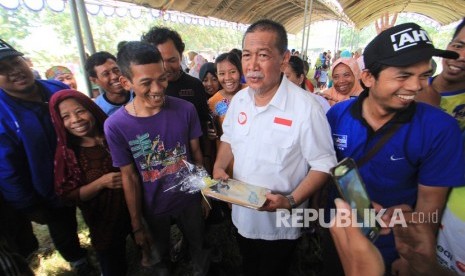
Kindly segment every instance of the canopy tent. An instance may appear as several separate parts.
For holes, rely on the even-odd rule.
[[[246,24],[250,24],[260,19],[266,18],[274,20],[283,24],[288,32],[294,34],[302,30],[304,25],[304,18],[305,0],[256,0],[252,1],[246,0],[197,0],[193,1],[189,0],[117,0],[119,1],[126,2],[153,8],[164,11],[167,10],[174,10],[206,17],[212,17],[232,22]],[[352,22],[341,12],[339,7],[329,0],[325,1],[321,0],[313,0],[312,13],[312,22],[326,20],[341,20],[349,24]]]
[[[162,10],[175,10],[207,17],[213,17],[228,21],[249,24],[263,18],[271,19],[279,22],[284,25],[289,33],[295,34],[303,29],[304,19],[305,0],[256,0],[252,1],[244,0],[124,0],[117,0]],[[459,20],[464,16],[465,6],[465,0],[393,0],[389,1],[373,0],[337,0],[342,10],[330,0],[313,0],[311,22],[333,19],[343,21],[360,29],[370,24],[386,12],[404,12],[421,14],[432,19],[442,25],[446,25]]]
[[[284,25],[289,33],[295,34],[303,29],[304,25],[305,4],[312,5],[311,22],[326,20],[339,20],[360,29],[369,25],[386,12],[413,13],[428,17],[441,25],[446,25],[459,20],[464,16],[465,6],[465,0],[393,0],[389,1],[373,0],[256,0],[252,1],[246,0],[82,0],[85,4],[88,13],[94,15],[102,12],[110,17],[114,14],[121,16],[129,15],[135,18],[140,17],[141,11],[150,12],[154,18],[161,15],[169,17],[173,11],[183,12],[200,17],[211,17],[214,25],[219,23],[212,18],[236,23],[230,24],[221,21],[221,26],[225,25],[243,28],[246,24],[250,24],[258,19],[267,18],[278,21]],[[0,0],[0,7],[8,9],[17,9],[21,4],[30,9],[36,11],[42,10],[46,5],[55,11],[60,12],[66,8],[66,3],[72,4],[70,0]],[[136,5],[123,6],[123,3],[131,3]],[[153,8],[156,10],[149,10],[144,8]]]
[[[47,4],[54,11],[63,11],[68,2],[70,7],[80,51],[81,62],[85,60],[84,54],[83,36],[87,41],[87,46],[91,54],[95,51],[93,44],[92,35],[87,18],[87,13],[95,15],[101,12],[108,16],[116,15],[122,17],[128,14],[135,18],[140,17],[142,12],[150,13],[154,17],[162,16],[166,20],[179,21],[188,24],[196,24],[226,27],[245,30],[246,25],[265,18],[274,20],[283,24],[288,32],[294,34],[304,29],[302,41],[302,53],[307,49],[304,45],[305,32],[307,32],[307,46],[310,23],[326,20],[338,20],[359,29],[364,28],[385,13],[402,12],[418,14],[428,17],[442,25],[446,25],[462,19],[465,8],[465,0],[394,0],[388,1],[370,0],[221,0],[66,0],[0,0],[0,8],[17,9],[22,3],[28,8],[35,11],[41,11]],[[123,6],[123,3],[131,3],[132,5]],[[85,35],[79,35],[81,28]],[[185,14],[174,14],[180,11]],[[306,9],[312,13],[305,13]]]
[[[447,25],[463,18],[465,14],[465,0],[392,0],[388,1],[370,0],[338,0],[345,13],[355,25],[356,28],[361,29],[372,23],[382,15],[387,12],[393,13],[396,12],[401,13],[403,12],[421,14],[430,18],[442,25]]]

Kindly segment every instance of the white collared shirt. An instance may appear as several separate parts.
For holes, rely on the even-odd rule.
[[[232,100],[223,123],[223,132],[222,141],[230,144],[234,157],[234,178],[251,184],[268,188],[273,192],[285,195],[290,194],[306,176],[310,169],[327,173],[336,163],[336,159],[329,127],[325,114],[319,103],[305,91],[297,87],[284,76],[282,82],[269,104],[263,108],[256,108],[254,101],[254,95],[252,89],[246,88],[238,92]],[[233,204],[232,218],[241,235],[247,238],[271,240],[286,239],[297,239],[300,235],[300,228],[276,228],[276,212],[261,212],[238,206]],[[307,200],[300,205],[305,206]]]

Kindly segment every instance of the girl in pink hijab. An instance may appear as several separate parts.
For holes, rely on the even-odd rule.
[[[352,58],[340,58],[334,62],[332,66],[332,71],[333,87],[323,91],[322,96],[326,98],[331,106],[341,101],[347,100],[351,97],[356,97],[364,90],[360,83],[360,73],[361,73],[356,60]]]

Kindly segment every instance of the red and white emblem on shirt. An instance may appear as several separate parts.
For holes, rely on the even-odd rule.
[[[238,123],[242,125],[244,125],[247,121],[247,116],[245,112],[240,112],[238,116]]]

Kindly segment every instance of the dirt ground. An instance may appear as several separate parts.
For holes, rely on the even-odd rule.
[[[208,246],[212,252],[212,261],[210,267],[209,275],[214,276],[231,276],[241,275],[241,258],[236,243],[235,238],[236,232],[230,219],[226,219],[220,223],[208,226],[207,230],[206,239]],[[64,261],[54,248],[53,244],[48,234],[48,230],[46,226],[34,224],[34,231],[39,240],[39,249],[35,255],[31,258],[29,263],[34,272],[38,276],[58,275],[69,276],[75,275],[66,261]],[[320,247],[318,237],[314,235],[305,234],[301,239],[295,254],[295,261],[292,266],[291,272],[290,276],[311,275],[317,275],[321,267]],[[128,236],[127,245],[128,276],[139,276],[152,275],[152,273],[142,270],[140,264],[140,255],[131,238]],[[90,244],[88,230],[78,211],[79,235],[80,239],[83,246],[88,249],[91,263],[98,269],[98,263]],[[185,276],[191,275],[191,270],[187,250],[183,249],[176,257],[173,274]],[[172,244],[176,243],[180,239],[181,235],[176,226],[172,226]],[[97,270],[95,275],[100,275]]]

